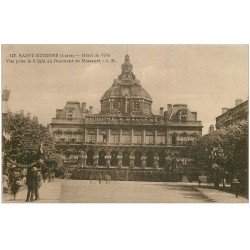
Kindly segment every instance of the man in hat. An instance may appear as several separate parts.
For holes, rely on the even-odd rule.
[[[34,172],[33,170],[34,166],[29,166],[27,170],[26,180],[26,184],[28,188],[26,200],[26,202],[32,202],[34,198],[35,188],[35,177]]]
[[[39,200],[40,199],[39,192],[39,188],[41,187],[42,179],[42,175],[38,169],[39,168],[35,167],[32,169],[34,173],[34,181],[35,185],[34,186],[35,200]]]

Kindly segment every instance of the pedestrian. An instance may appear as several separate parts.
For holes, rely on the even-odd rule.
[[[51,182],[51,172],[49,171],[47,175],[48,179],[48,183]]]
[[[33,166],[29,166],[27,170],[26,180],[26,184],[28,189],[27,191],[26,202],[33,202],[34,198],[35,190],[35,176],[33,170],[32,172]]]
[[[3,176],[3,193],[7,193],[8,192],[9,180],[9,179],[6,173],[4,173]]]
[[[232,181],[234,191],[236,198],[238,198],[240,186],[240,184],[239,180],[235,177]]]
[[[90,172],[89,177],[90,185],[92,182],[92,174]]]
[[[200,188],[202,182],[200,178],[201,177],[198,177],[198,182]]]
[[[55,172],[53,170],[51,173],[51,181],[54,182],[55,176]]]
[[[44,171],[42,172],[43,182],[45,183],[47,177],[47,173]]]
[[[34,184],[35,190],[34,190],[35,192],[35,200],[40,200],[39,190],[41,186],[42,180],[42,175],[39,170],[35,167],[32,169],[34,173],[35,185]]]
[[[20,182],[16,173],[14,172],[10,182],[10,187],[12,195],[13,193],[14,199],[15,201],[16,199],[16,195],[18,192],[20,188]]]
[[[99,174],[99,184],[101,184],[102,180],[102,176],[103,175]]]
[[[223,178],[223,189],[227,188],[226,187],[226,178]]]

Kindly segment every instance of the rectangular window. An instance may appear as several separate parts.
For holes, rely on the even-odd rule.
[[[113,109],[118,109],[118,103],[119,102],[115,101],[113,103]]]
[[[119,136],[115,134],[111,134],[110,137],[110,141],[111,143],[115,143],[115,144],[119,142]]]
[[[165,136],[161,135],[157,136],[157,144],[165,144]]]
[[[68,134],[70,133],[66,134],[66,141],[70,142],[72,137],[72,134]]]
[[[134,133],[134,141],[132,142],[140,144],[142,143],[142,131],[140,130],[135,130]]]
[[[131,143],[131,139],[130,135],[122,135],[121,142],[126,144],[130,144]]]
[[[142,142],[142,136],[140,135],[135,135],[134,138],[134,143],[136,143],[141,144]]]
[[[96,142],[96,135],[90,135],[92,134],[88,135],[87,136],[87,142]]]
[[[140,110],[140,102],[138,101],[134,101],[133,105],[134,107],[134,109],[139,110]]]
[[[145,143],[148,144],[153,144],[154,142],[154,136],[152,135],[146,135],[145,138]]]

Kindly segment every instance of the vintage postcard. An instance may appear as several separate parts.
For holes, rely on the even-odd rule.
[[[2,47],[2,203],[74,203],[209,203],[213,202],[226,203],[248,203],[248,45],[45,45],[21,45],[7,44]]]

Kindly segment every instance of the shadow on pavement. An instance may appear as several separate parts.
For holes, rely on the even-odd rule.
[[[166,189],[173,191],[177,191],[181,192],[184,197],[190,199],[194,199],[201,202],[211,203],[212,202],[216,202],[216,201],[210,198],[203,193],[199,190],[192,186],[176,184],[176,185],[171,183],[171,185],[166,184],[154,184],[156,183],[150,185],[162,186],[165,190]]]

